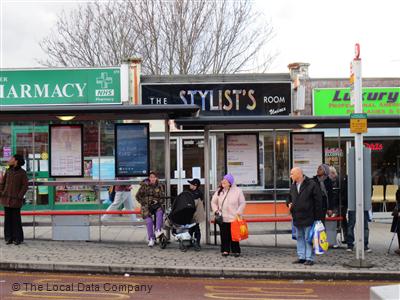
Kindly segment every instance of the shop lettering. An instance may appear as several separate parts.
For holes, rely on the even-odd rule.
[[[381,143],[364,143],[364,146],[370,149],[372,150],[370,151],[382,151],[383,149],[383,144]]]
[[[364,92],[363,95],[363,101],[367,100],[368,101],[385,101],[388,103],[396,103],[399,97],[399,92]],[[344,92],[340,90],[336,90],[334,95],[332,101],[350,101],[350,93],[348,92]]]
[[[254,90],[251,89],[247,91],[245,89],[239,90],[233,89],[235,90],[218,90],[217,103],[215,103],[215,99],[214,90],[181,90],[179,94],[180,98],[184,104],[195,104],[195,96],[199,95],[201,99],[201,108],[204,112],[206,109],[206,103],[209,102],[210,111],[214,111],[223,110],[228,111],[235,110],[240,111],[240,103],[243,103],[245,100],[245,108],[250,111],[256,109],[256,100],[254,96]]]
[[[30,85],[26,84],[22,84],[15,86],[0,85],[0,98],[6,99],[15,98],[13,99],[24,98],[71,98],[73,97],[80,98],[84,97],[84,91],[86,87],[86,83],[81,84],[79,83],[67,83],[63,85],[56,84],[53,86],[46,84],[41,85],[37,84]]]

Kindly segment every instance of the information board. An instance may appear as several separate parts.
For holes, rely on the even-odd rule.
[[[230,173],[234,176],[236,185],[258,185],[259,179],[258,139],[258,134],[254,133],[255,134],[225,134],[225,149],[226,153],[225,157],[226,173]]]
[[[54,124],[50,126],[50,131],[49,135],[50,141],[50,177],[83,177],[84,173],[83,168],[83,125],[59,125]]]
[[[324,132],[314,132],[310,133],[291,133],[291,157],[292,167],[299,167],[303,170],[303,174],[310,178],[316,175],[317,169],[320,164],[324,163]]]
[[[116,177],[147,176],[148,176],[150,167],[149,140],[149,123],[140,123],[130,124],[120,123],[115,125],[115,167]]]

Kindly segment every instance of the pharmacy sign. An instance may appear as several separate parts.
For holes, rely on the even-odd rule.
[[[120,68],[98,68],[96,69],[43,69],[21,70],[0,70],[0,105],[28,105],[91,104],[106,104],[121,103]]]

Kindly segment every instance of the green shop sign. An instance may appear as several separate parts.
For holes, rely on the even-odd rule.
[[[313,89],[313,114],[316,116],[331,116],[348,115],[354,112],[354,105],[351,104],[350,97],[350,89],[336,88],[338,89]],[[391,88],[362,88],[363,106],[363,112],[369,115],[396,115],[400,114],[400,101],[399,97],[400,91],[400,87],[395,87]]]
[[[120,68],[101,68],[95,69],[31,70],[0,70],[0,105],[26,105],[57,104],[90,104],[121,103],[120,72]]]

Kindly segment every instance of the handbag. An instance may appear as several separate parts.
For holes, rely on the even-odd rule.
[[[155,214],[156,212],[161,206],[159,202],[153,202],[155,203],[151,203],[149,206],[149,210],[151,214]]]
[[[229,188],[225,196],[221,205],[221,209],[217,209],[219,210],[215,213],[215,223],[219,225],[222,225],[223,223],[222,208],[227,196],[229,192],[230,188]]]
[[[232,241],[234,241],[238,242],[242,240],[244,240],[248,238],[248,226],[246,221],[239,217],[237,217],[236,220],[231,223],[231,237]]]

